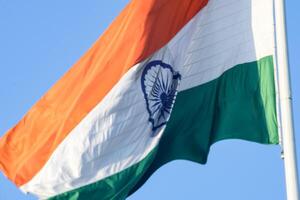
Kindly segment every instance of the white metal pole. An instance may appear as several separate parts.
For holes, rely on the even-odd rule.
[[[292,103],[292,98],[290,84],[289,66],[288,57],[285,16],[285,0],[275,0],[276,41],[276,45],[278,76],[279,94],[281,114],[281,120],[283,140],[283,151],[285,170],[286,189],[287,195],[287,200],[299,200],[298,180],[297,165],[296,152],[294,132],[293,122]]]

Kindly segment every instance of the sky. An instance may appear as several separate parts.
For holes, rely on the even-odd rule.
[[[0,0],[0,136],[20,120],[31,107],[87,50],[108,26],[129,1],[127,0],[91,0],[85,1],[63,0],[29,0],[25,1],[7,0]],[[213,145],[206,166],[186,161],[174,161],[164,166],[155,173],[141,189],[140,189],[127,200],[142,200],[165,199],[180,200],[184,199],[193,200],[217,200],[221,199],[240,200],[282,200],[286,198],[283,161],[280,157],[281,147],[273,145],[264,145],[238,140],[226,140]],[[299,25],[300,15],[299,9],[300,1],[286,1],[289,54],[293,95],[296,144],[300,150],[300,78],[300,29]],[[0,200],[32,200],[36,198],[24,194],[0,173]],[[300,155],[298,149],[298,161]]]

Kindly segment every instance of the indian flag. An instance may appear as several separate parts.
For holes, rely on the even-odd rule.
[[[88,51],[29,111],[20,122],[3,136],[0,141],[0,170],[24,192],[33,194],[42,199],[61,200],[101,200],[117,200],[124,199],[140,187],[154,171],[164,164],[176,159],[185,159],[204,164],[207,160],[210,146],[220,140],[232,138],[242,139],[265,144],[279,144],[278,133],[276,93],[274,62],[275,54],[274,35],[273,0],[132,0],[105,32]]]

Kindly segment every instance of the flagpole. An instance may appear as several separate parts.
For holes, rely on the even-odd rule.
[[[294,130],[293,122],[292,103],[292,98],[290,85],[289,64],[288,58],[287,39],[286,32],[285,9],[285,0],[274,0],[275,4],[276,38],[276,47],[278,75],[279,98],[280,102],[281,118],[282,137],[283,154],[285,169],[285,176],[286,184],[287,200],[299,200],[299,193],[297,165],[296,152]]]

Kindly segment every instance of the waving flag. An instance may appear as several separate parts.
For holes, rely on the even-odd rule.
[[[274,64],[274,35],[273,0],[151,0],[145,1],[133,0],[92,47],[32,108],[17,125],[6,133],[0,140],[0,170],[24,192],[31,193],[43,199],[71,200],[84,199],[124,199],[141,186],[154,171],[164,164],[175,159],[184,159],[202,163],[206,162],[210,146],[219,140],[233,138],[242,139],[267,144],[278,144],[278,137]]]

